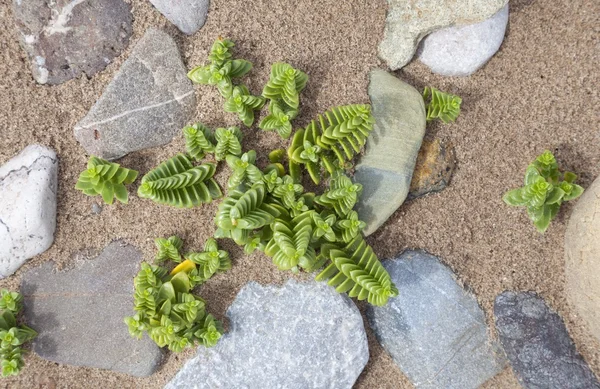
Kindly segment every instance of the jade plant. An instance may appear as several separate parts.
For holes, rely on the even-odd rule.
[[[523,187],[511,190],[504,194],[503,199],[506,204],[513,206],[524,206],[527,210],[527,214],[539,232],[544,233],[547,229],[550,223],[556,216],[563,202],[575,199],[583,194],[584,188],[574,183],[577,177],[573,172],[560,173],[555,157],[551,152],[546,150],[527,167]]]
[[[432,87],[426,87],[422,95],[426,105],[426,120],[431,121],[438,118],[445,123],[454,122],[459,115],[462,99],[458,96],[443,92],[440,91]]]
[[[186,255],[186,260],[179,264],[170,272],[164,267],[142,263],[140,271],[134,279],[134,315],[124,319],[132,336],[140,339],[145,331],[159,347],[168,347],[170,351],[178,352],[199,343],[207,347],[213,347],[223,334],[222,324],[206,311],[206,301],[191,292],[194,287],[206,281],[216,272],[225,270],[230,267],[228,253],[218,250],[215,240],[210,239],[205,246],[206,252],[197,255],[206,254],[201,258],[191,260],[190,255]],[[166,240],[181,242],[178,237],[172,237]]]
[[[81,173],[77,182],[75,188],[82,191],[85,195],[92,196],[101,195],[104,202],[108,204],[113,204],[114,198],[123,203],[128,203],[128,193],[125,186],[134,182],[138,175],[137,171],[121,167],[119,164],[107,161],[97,157],[93,156],[88,160],[87,169]]]
[[[37,332],[25,325],[18,325],[16,317],[22,308],[22,295],[16,292],[11,292],[3,288],[0,292],[0,362],[3,377],[17,375],[24,365],[23,356],[24,352],[21,347],[25,343],[31,340],[37,336]]]

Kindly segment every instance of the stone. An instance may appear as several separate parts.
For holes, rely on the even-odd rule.
[[[47,262],[24,273],[21,288],[24,299],[24,314],[27,323],[40,334],[33,341],[33,349],[42,358],[64,364],[112,370],[136,376],[147,376],[152,374],[159,364],[162,357],[160,348],[145,335],[141,340],[131,337],[122,319],[133,314],[133,280],[144,257],[136,248],[121,241],[113,241],[95,259],[77,259],[74,269],[57,271],[51,262]]]
[[[167,389],[186,388],[351,388],[365,366],[369,357],[368,345],[362,318],[357,308],[349,298],[323,283],[298,283],[292,280],[281,286],[264,286],[251,282],[241,290],[227,312],[231,328],[212,349],[199,347],[197,356],[189,361],[166,386]]]
[[[509,8],[507,3],[502,9],[490,18],[482,22],[470,25],[450,27],[435,31],[421,41],[417,54],[418,59],[430,68],[432,72],[446,76],[469,76],[483,66],[499,49],[503,42],[509,15]]]
[[[83,119],[76,124],[74,131],[76,138],[86,150],[88,154],[111,160],[119,158],[131,152],[143,149],[168,144],[195,113],[195,97],[193,88],[181,59],[177,46],[171,37],[164,32],[150,28],[140,40],[100,98]]]
[[[420,93],[414,88],[387,72],[375,68],[370,74],[370,81],[368,91],[372,106],[373,114],[376,121],[374,128],[367,142],[366,150],[356,167],[354,180],[362,184],[363,188],[357,207],[360,219],[368,223],[363,232],[367,237],[380,227],[400,206],[407,196],[417,157],[425,133],[426,119],[424,102]]]
[[[0,279],[10,276],[29,259],[47,250],[53,243],[56,224],[56,211],[58,160],[54,151],[41,145],[34,144],[27,147],[19,154],[0,167],[0,243]]]
[[[516,292],[506,291],[496,297],[494,308],[494,314],[499,337],[506,354],[521,385],[525,388],[598,389],[600,384],[577,350],[567,331],[562,319],[548,307],[543,299],[532,292]]]
[[[475,389],[501,371],[505,365],[505,360],[499,347],[491,341],[488,335],[485,317],[474,296],[465,291],[456,281],[453,272],[433,256],[421,251],[407,251],[395,259],[382,262],[399,290],[399,296],[391,299],[386,306],[380,307],[368,306],[366,314],[370,325],[379,341],[403,372],[417,388],[440,388]]]
[[[131,5],[122,0],[59,0],[55,1],[39,0],[13,0],[13,11],[17,25],[20,31],[20,42],[30,58],[33,77],[38,83],[56,85],[77,77],[83,73],[90,77],[102,70],[127,47],[132,33],[132,22]]]
[[[205,23],[210,3],[210,0],[150,0],[151,2],[157,9],[161,13],[182,32],[188,35],[191,35],[198,31]]]
[[[474,24],[490,18],[509,2],[506,0],[422,0],[418,1],[410,0],[388,0],[388,10],[384,32],[384,37],[379,47],[379,56],[385,61],[392,70],[400,69],[410,62],[422,38],[434,31],[448,26]]]
[[[443,190],[450,182],[455,166],[455,156],[454,147],[452,143],[441,141],[438,137],[431,140],[424,140],[418,155],[407,199],[412,199]]]
[[[571,214],[565,236],[565,261],[566,289],[568,301],[585,323],[594,337],[600,342],[600,239],[600,181],[599,176],[577,201]]]

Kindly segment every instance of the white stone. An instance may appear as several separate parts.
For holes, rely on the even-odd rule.
[[[151,3],[170,21],[177,26],[179,30],[188,35],[192,35],[202,27],[205,23],[210,3],[210,0],[150,0]]]
[[[509,15],[509,8],[508,4],[491,18],[482,22],[466,26],[458,26],[446,28],[433,32],[421,41],[417,55],[419,60],[429,67],[432,72],[446,76],[468,76],[482,67],[498,50],[503,42]]]
[[[12,274],[29,259],[47,250],[53,244],[56,221],[56,200],[58,160],[54,151],[43,146],[35,144],[27,147],[19,154],[0,167],[0,243],[0,279]]]

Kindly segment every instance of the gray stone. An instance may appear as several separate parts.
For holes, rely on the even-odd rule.
[[[418,153],[425,133],[426,119],[424,102],[421,95],[416,89],[383,70],[376,69],[371,72],[368,90],[376,123],[367,143],[365,153],[357,165],[354,178],[364,186],[357,207],[360,219],[366,222],[367,226],[363,232],[366,236],[373,233],[397,210],[407,197]]]
[[[600,190],[600,179],[598,177],[577,201],[571,214],[565,236],[565,262],[566,288],[568,301],[575,309],[578,315],[582,318],[593,335],[600,341],[600,238]]]
[[[367,318],[378,340],[390,354],[395,362],[417,388],[452,388],[463,389],[476,388],[501,371],[506,363],[499,347],[491,342],[488,336],[484,313],[473,296],[465,291],[455,280],[454,274],[435,257],[420,251],[408,251],[396,259],[383,262],[393,281],[399,289],[399,296],[391,299],[387,305],[382,307],[368,306],[367,311]]]
[[[192,35],[202,27],[205,23],[210,3],[210,0],[150,0],[153,5],[170,21],[177,26],[179,30],[188,35]]]
[[[463,25],[477,23],[488,19],[508,3],[508,0],[422,0],[418,1],[410,0],[388,0],[389,6],[384,33],[384,38],[379,47],[379,56],[386,61],[391,70],[396,70],[406,65],[412,58],[421,39],[435,30],[454,25]]]
[[[352,301],[324,283],[300,283],[290,281],[282,287],[264,286],[251,282],[242,289],[227,312],[230,322],[230,330],[213,349],[199,347],[197,356],[188,362],[165,388],[351,388],[369,359],[368,345],[361,315]]]
[[[501,343],[521,385],[528,389],[548,388],[565,389],[587,389],[600,388],[600,384],[577,350],[567,331],[562,319],[546,305],[543,299],[532,292],[522,292],[518,293],[508,291],[498,295],[495,301],[494,312],[498,332]]]
[[[447,76],[468,76],[482,67],[498,50],[503,42],[509,14],[508,3],[492,17],[482,22],[466,26],[449,27],[433,32],[421,41],[417,54],[418,58],[435,73]]]
[[[115,159],[137,150],[163,145],[170,142],[188,121],[195,111],[195,101],[194,90],[185,69],[175,42],[167,33],[150,28],[140,40],[100,98],[83,119],[74,127],[75,136],[88,153],[106,159]]]
[[[76,77],[83,73],[90,77],[102,70],[127,47],[132,31],[132,22],[131,5],[121,0],[13,0],[13,7],[16,23],[20,31],[20,42],[30,58],[33,76],[39,84],[59,84]]]
[[[56,224],[56,203],[58,160],[54,151],[43,146],[35,144],[27,147],[19,154],[0,167],[0,243],[0,279],[12,274],[29,259],[47,250],[53,243]]]
[[[40,334],[33,341],[34,351],[43,358],[65,364],[92,367],[112,370],[137,376],[147,376],[153,373],[161,359],[161,352],[157,345],[145,335],[141,341],[131,337],[122,319],[133,314],[133,278],[137,273],[140,263],[143,259],[142,254],[134,247],[117,240],[108,245],[98,257],[88,260],[77,260],[74,270],[56,271],[51,263],[47,262],[36,268],[30,270],[24,274],[21,289],[24,299],[24,313],[27,323]]]

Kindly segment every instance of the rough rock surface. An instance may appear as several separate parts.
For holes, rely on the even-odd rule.
[[[577,201],[570,218],[565,236],[566,289],[569,302],[576,310],[578,314],[585,322],[593,335],[600,341],[600,239],[600,181],[599,177],[594,182]]]
[[[396,259],[382,262],[400,291],[398,297],[391,299],[387,305],[382,307],[368,306],[367,311],[367,318],[378,340],[390,354],[396,363],[417,388],[452,388],[461,389],[476,388],[502,370],[505,364],[505,360],[498,346],[490,342],[484,315],[475,298],[458,285],[451,270],[445,266],[435,257],[420,251],[407,251]]]
[[[526,388],[596,389],[600,388],[600,384],[589,367],[577,351],[575,346],[569,335],[561,318],[547,306],[543,299],[531,292],[504,292],[495,299],[494,313],[499,337],[506,354],[519,381]]]
[[[227,312],[230,322],[230,330],[213,349],[199,347],[197,356],[188,362],[165,388],[171,389],[178,388],[351,388],[369,359],[368,345],[361,315],[352,301],[345,296],[339,294],[323,283],[300,283],[290,281],[282,287],[264,286],[251,282],[242,289]]]
[[[166,144],[179,132],[193,114],[195,109],[195,100],[194,91],[183,64],[176,44],[168,34],[155,29],[149,29],[141,39],[99,99],[84,118],[75,127],[75,136],[88,153],[107,159],[116,159],[134,151]]]
[[[507,4],[509,0],[422,0],[418,1],[406,0],[388,0],[389,6],[383,40],[379,47],[379,56],[386,61],[391,70],[396,70],[406,65],[412,58],[421,39],[432,32],[441,28],[456,25],[463,25],[477,23],[489,18]]]
[[[415,166],[416,159],[425,133],[426,119],[423,98],[417,90],[389,73],[376,69],[371,72],[368,91],[376,123],[367,143],[366,149],[356,168],[354,179],[364,186],[357,207],[360,219],[367,223],[364,234],[369,235],[379,228],[400,206],[406,198]]]
[[[23,277],[21,291],[24,296],[24,313],[27,323],[40,334],[33,341],[34,351],[43,358],[65,364],[108,369],[137,376],[147,376],[153,373],[161,359],[161,352],[157,345],[146,336],[140,340],[130,337],[127,326],[123,322],[123,318],[133,313],[133,278],[139,269],[139,265],[143,258],[141,253],[134,247],[117,240],[108,245],[96,259],[78,260],[73,270],[55,271],[52,263],[47,262],[36,268],[29,270]]]
[[[13,7],[16,23],[20,31],[20,40],[31,61],[31,66],[34,79],[41,84],[59,84],[85,73],[89,77],[102,70],[127,47],[132,31],[132,17],[130,4],[122,0],[13,0]]]
[[[413,199],[429,193],[442,191],[449,184],[455,167],[455,157],[454,146],[450,143],[443,141],[438,138],[431,140],[424,140],[418,155],[407,199]]]
[[[182,32],[189,35],[193,34],[201,28],[205,23],[210,3],[210,0],[179,0],[175,1],[171,0],[150,0],[153,5],[170,21]]]
[[[43,146],[34,144],[27,147],[19,154],[0,167],[0,243],[0,279],[12,274],[30,258],[47,250],[53,243],[56,224],[56,203],[58,160],[54,151]]]
[[[449,27],[433,32],[422,40],[417,53],[419,60],[426,65],[435,73],[447,76],[468,76],[482,67],[498,50],[503,42],[509,15],[509,8],[508,3],[492,17],[482,22],[466,26]]]

